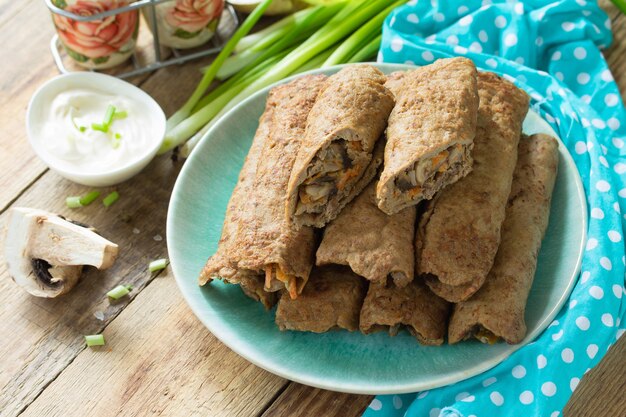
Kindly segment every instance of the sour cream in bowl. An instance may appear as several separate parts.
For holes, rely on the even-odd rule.
[[[81,72],[62,75],[52,79],[40,87],[32,97],[27,112],[27,131],[30,143],[37,155],[53,170],[72,181],[89,186],[108,186],[122,182],[135,175],[145,167],[157,153],[165,133],[166,118],[161,108],[148,94],[131,84],[114,77],[98,73]]]

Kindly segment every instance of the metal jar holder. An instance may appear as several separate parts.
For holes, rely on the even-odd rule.
[[[136,50],[131,57],[134,69],[124,72],[113,74],[120,78],[127,78],[159,69],[170,65],[179,64],[213,54],[220,51],[239,25],[239,19],[232,5],[226,3],[215,34],[208,43],[209,47],[200,51],[189,53],[182,53],[179,49],[167,47],[172,51],[172,57],[164,60],[162,58],[158,32],[158,20],[156,16],[156,5],[162,3],[175,0],[138,0],[126,6],[89,16],[78,15],[57,7],[51,0],[44,0],[51,12],[76,21],[90,21],[99,20],[111,16],[145,7],[149,8],[149,17],[151,21],[152,32],[155,61],[144,65],[140,64]],[[73,71],[66,68],[61,53],[63,46],[57,33],[51,40],[50,47],[55,62],[60,72],[65,74]]]

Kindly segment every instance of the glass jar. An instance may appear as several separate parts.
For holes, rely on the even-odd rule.
[[[104,18],[91,21],[79,21],[53,13],[52,16],[55,27],[62,43],[69,56],[79,65],[91,69],[105,69],[118,65],[128,59],[132,54],[136,44],[139,22],[137,9]],[[83,16],[89,16],[104,12],[128,5],[132,0],[53,0],[54,4],[58,7],[72,13]]]
[[[156,13],[159,41],[161,45],[179,49],[185,49],[199,46],[209,41],[214,35],[224,8],[224,0],[173,0],[156,5]],[[152,21],[149,7],[145,7],[142,11],[153,33]]]

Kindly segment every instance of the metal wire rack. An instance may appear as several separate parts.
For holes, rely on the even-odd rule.
[[[164,58],[162,52],[162,46],[159,41],[158,26],[155,5],[174,0],[138,0],[126,6],[93,15],[85,16],[75,14],[58,7],[50,0],[44,0],[51,12],[77,21],[94,21],[126,12],[143,8],[149,8],[147,15],[151,22],[150,26],[155,29],[152,31],[154,54],[154,61],[142,64],[137,55],[137,51],[133,52],[131,58],[133,69],[112,74],[120,78],[127,78],[156,70],[168,66],[182,63],[219,52],[239,25],[239,18],[232,5],[226,3],[218,26],[215,35],[205,46],[196,48],[193,52],[182,51],[175,48],[167,48],[171,53],[171,57]],[[65,74],[74,71],[66,67],[62,54],[63,46],[57,33],[51,40],[50,47],[55,62],[60,72]],[[96,70],[80,69],[90,71],[98,71]]]

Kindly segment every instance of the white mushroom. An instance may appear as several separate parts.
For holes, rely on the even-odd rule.
[[[87,226],[69,221],[58,215],[40,210],[28,208],[13,208],[9,210],[5,246],[5,256],[10,274],[15,282],[31,294],[39,297],[54,298],[71,290],[78,282],[84,265],[90,265],[100,269],[106,269],[113,265],[118,253],[118,246],[97,234]]]

